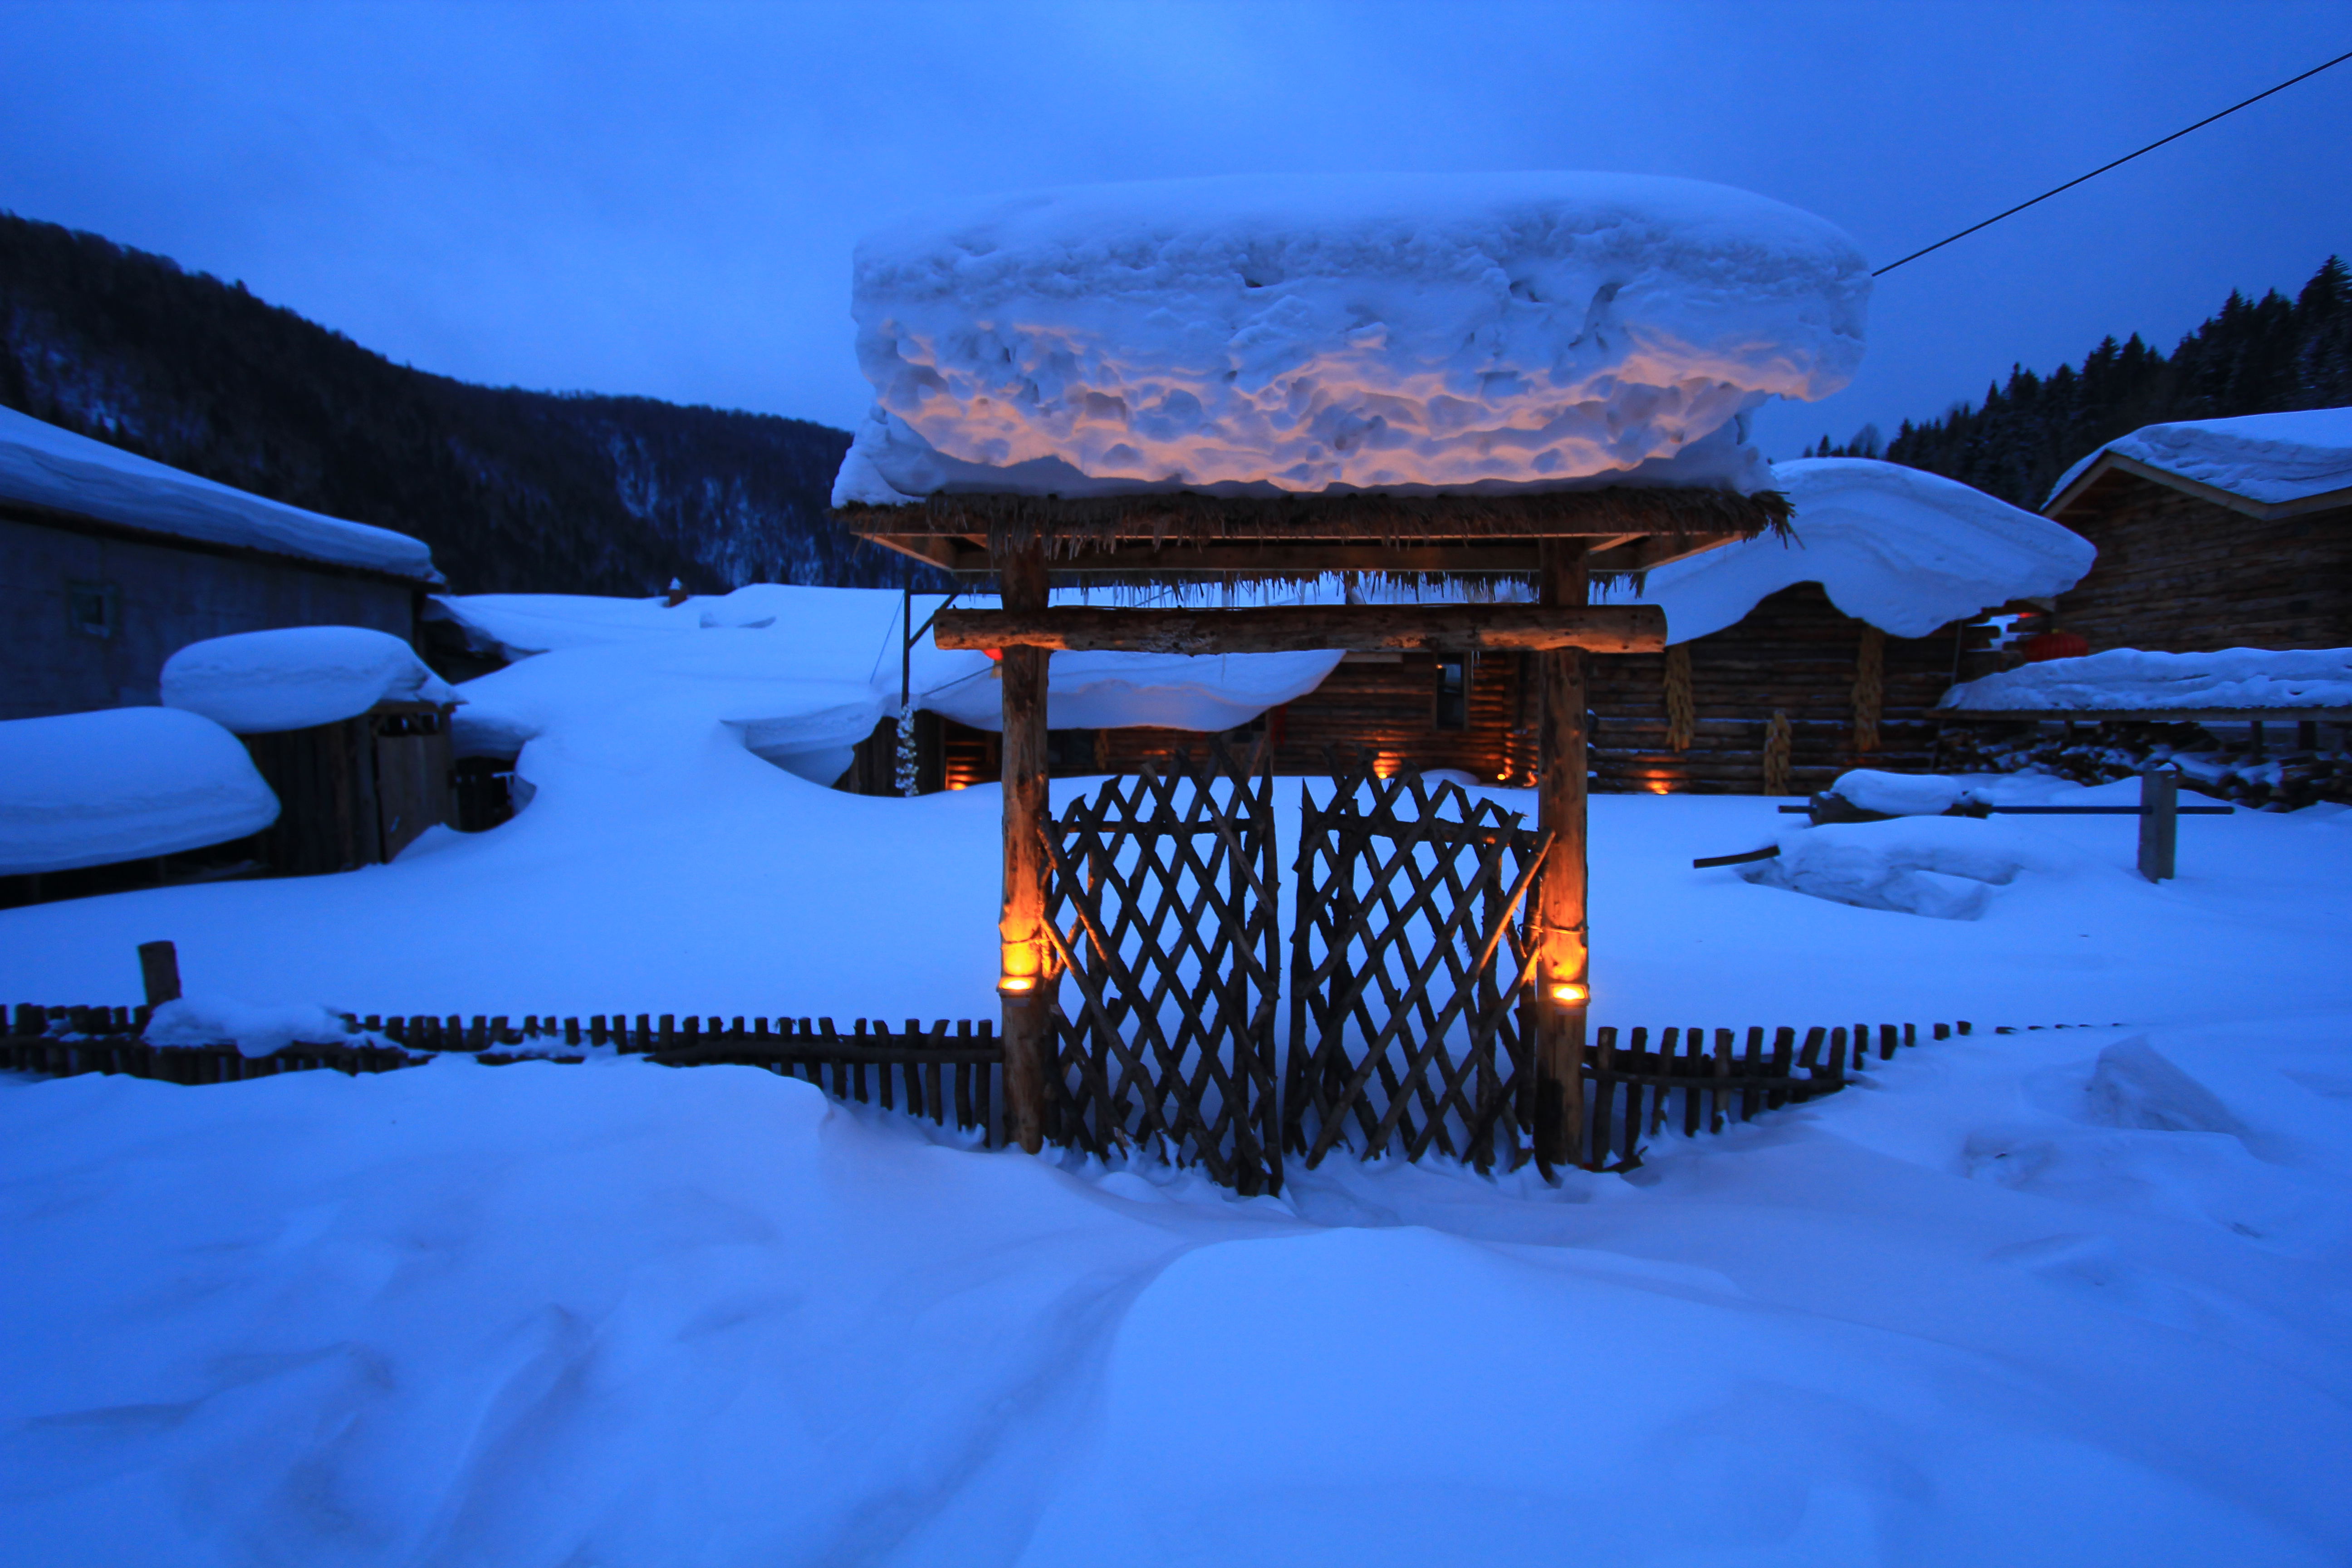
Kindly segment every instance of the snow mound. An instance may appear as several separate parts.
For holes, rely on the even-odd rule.
[[[348,1032],[341,1016],[320,1006],[306,1005],[256,1005],[224,997],[196,997],[173,1000],[156,1008],[142,1037],[147,1044],[163,1047],[204,1047],[233,1042],[244,1058],[268,1057],[293,1043],[341,1045],[348,1043]]]
[[[405,641],[383,631],[344,626],[314,626],[236,634],[190,644],[173,655],[162,668],[161,693],[163,705],[199,713],[239,734],[288,731],[349,720],[387,701],[456,702],[458,695],[423,663]]]
[[[0,876],[58,871],[174,853],[236,839],[268,826],[278,816],[278,802],[236,737],[209,719],[170,708],[127,709],[0,721]]]
[[[1840,775],[1824,793],[1835,795],[1857,808],[1893,816],[1944,815],[1974,795],[1959,779],[1939,775],[1901,774],[1859,768]]]
[[[1049,663],[1048,725],[1056,728],[1157,727],[1202,732],[1230,730],[1316,689],[1344,657],[1336,651],[1214,656],[1057,652]],[[921,705],[960,722],[992,732],[1002,728],[999,682],[985,679],[951,684],[925,693]]]
[[[2053,712],[2329,708],[2352,707],[2352,648],[2285,650],[2239,648],[2202,653],[2168,653],[2125,648],[2032,664],[1950,688],[1938,704],[1943,709],[1986,711],[2033,710]]]
[[[853,298],[860,365],[878,395],[837,480],[834,504],[893,502],[946,489],[1076,494],[1101,489],[1564,486],[1623,481],[1762,489],[1769,476],[1738,426],[1769,395],[1816,400],[1846,384],[1861,359],[1869,278],[1853,242],[1825,221],[1750,193],[1685,180],[1583,172],[1479,175],[1259,176],[1089,186],[1003,197],[871,235],[856,251]]]
[[[1829,825],[1787,832],[1779,838],[1779,856],[1736,868],[1740,878],[1757,885],[1780,888],[1839,903],[1946,920],[1974,921],[1985,914],[1994,888],[2007,886],[2026,871],[2071,872],[2085,864],[2082,855],[2028,827],[1962,817],[1911,816],[1895,822]]]
[[[2241,1137],[2248,1130],[2211,1090],[2155,1049],[2144,1036],[2136,1036],[2103,1049],[2085,1089],[2084,1120],[2094,1124],[2136,1130],[2210,1132]]]
[[[1821,583],[1838,609],[1896,637],[1916,637],[2014,599],[2054,595],[2071,587],[2089,570],[2096,552],[2087,541],[2059,525],[1953,479],[1894,464],[1866,459],[1817,458],[1772,465],[1772,482],[1794,502],[1793,539],[1762,537],[1710,551],[1650,573],[1637,598],[1628,585],[1614,591],[1618,600],[1658,604],[1667,612],[1670,642],[1685,642],[1735,624],[1770,594],[1802,582]]]
[[[2105,454],[2112,453],[2253,501],[2272,506],[2352,488],[2352,406],[2147,426],[2090,454],[2067,471],[2052,489],[2051,500],[2063,493]]]
[[[404,534],[290,507],[121,450],[0,406],[0,497],[155,532],[345,565],[427,583],[442,581],[425,544]]]

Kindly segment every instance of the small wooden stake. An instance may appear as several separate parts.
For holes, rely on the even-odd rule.
[[[174,943],[168,940],[142,943],[138,949],[146,1003],[151,1008],[180,998],[183,994]]]

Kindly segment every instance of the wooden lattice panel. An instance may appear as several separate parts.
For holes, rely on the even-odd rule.
[[[1068,808],[1045,834],[1050,866],[1049,921],[1076,1003],[1057,1029],[1054,1138],[1103,1154],[1140,1143],[1204,1167],[1213,1179],[1246,1193],[1278,1189],[1281,1174],[1275,1073],[1275,1020],[1278,984],[1278,888],[1270,776],[1262,752],[1244,765],[1215,742],[1201,761],[1181,752],[1167,773],[1151,769],[1109,781]]]
[[[1395,1152],[1413,1160],[1432,1152],[1486,1167],[1519,1163],[1532,1111],[1532,1058],[1520,1005],[1528,958],[1524,921],[1541,857],[1535,835],[1520,827],[1520,816],[1447,782],[1433,785],[1412,771],[1381,780],[1361,766],[1337,768],[1332,799],[1321,806],[1303,789],[1297,913],[1291,945],[1291,1005],[1284,1121],[1286,1145],[1313,1166],[1343,1143],[1368,1158]]]

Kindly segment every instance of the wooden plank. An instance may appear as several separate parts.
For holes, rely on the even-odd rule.
[[[940,649],[1108,650],[1185,654],[1329,650],[1436,652],[1587,650],[1618,654],[1662,652],[1667,634],[1664,611],[1653,605],[1588,606],[1573,604],[1304,605],[1233,609],[1107,609],[1075,605],[1036,609],[942,610],[933,623],[933,638]]]
[[[1047,869],[1041,831],[1050,814],[1047,712],[1048,650],[1041,646],[1006,646],[1001,663],[1003,880],[1000,921],[1000,1011],[1004,1050],[1004,1098],[1007,1141],[1033,1154],[1043,1147],[1047,1107],[1047,1071],[1054,1051],[1049,1005],[1056,967],[1042,930],[1047,920]],[[1049,595],[1043,544],[1034,537],[1023,548],[1007,548],[998,563],[1003,613],[1015,617],[1044,613]],[[933,620],[935,640],[945,648],[943,623],[958,612],[943,609]]]

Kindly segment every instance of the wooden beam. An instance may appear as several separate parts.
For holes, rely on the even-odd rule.
[[[1572,646],[1539,652],[1534,660],[1540,685],[1537,829],[1547,847],[1528,931],[1535,957],[1536,1154],[1547,1175],[1576,1162],[1584,1136],[1583,1059],[1590,992],[1587,906],[1588,704],[1583,650]],[[1555,615],[1575,613],[1589,601],[1589,553],[1574,542],[1548,545],[1538,585],[1542,606]],[[1656,616],[1663,646],[1664,616]]]
[[[1001,663],[1003,889],[1000,920],[1000,991],[1006,1141],[1034,1154],[1043,1146],[1047,1100],[1046,1075],[1054,1055],[1052,1002],[1057,981],[1051,943],[1043,928],[1048,917],[1048,869],[1042,836],[1050,819],[1047,718],[1048,650],[1035,647],[1008,647]],[[1014,611],[1043,609],[1048,591],[1042,548],[1034,542],[1008,552],[998,566],[1003,599]]]
[[[1360,651],[1511,651],[1575,649],[1622,654],[1663,651],[1666,635],[1665,613],[1655,605],[1589,606],[1498,605],[1304,605],[1236,609],[1102,609],[1076,605],[1028,611],[942,610],[932,624],[935,645],[943,649],[1035,648],[1198,654],[1328,650]]]

